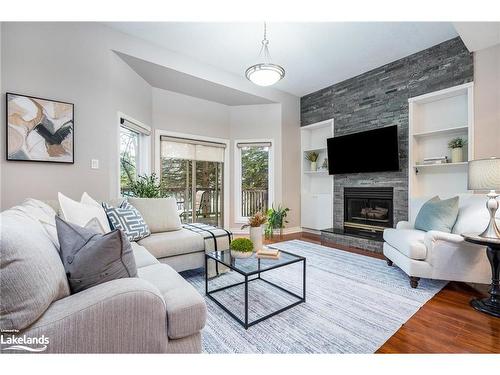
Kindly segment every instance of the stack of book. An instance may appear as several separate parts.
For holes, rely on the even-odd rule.
[[[264,247],[256,252],[256,256],[257,258],[266,259],[279,259],[280,255],[280,251],[276,249],[272,249],[264,246]]]
[[[427,165],[434,164],[443,164],[448,163],[448,159],[447,156],[437,156],[439,157],[434,157],[424,158],[423,160],[423,164]]]

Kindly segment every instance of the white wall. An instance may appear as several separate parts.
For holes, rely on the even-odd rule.
[[[159,129],[196,135],[223,138],[229,139],[229,131],[230,127],[229,118],[229,107],[225,105],[161,89],[153,88],[152,101],[153,99],[152,114],[152,119],[154,128]]]
[[[495,156],[500,158],[500,44],[492,47],[474,52],[474,100],[475,108],[474,112],[475,120],[475,136],[474,140],[475,144],[475,158],[477,159]]]
[[[75,104],[75,165],[21,162],[6,162],[5,157],[0,161],[1,177],[1,209],[20,203],[26,197],[54,199],[58,190],[76,199],[85,190],[100,200],[114,196],[118,182],[117,111],[122,112],[144,123],[162,129],[225,138],[275,138],[275,152],[277,156],[276,181],[276,200],[292,208],[289,227],[298,225],[300,214],[300,180],[298,175],[300,156],[299,133],[299,98],[275,89],[255,86],[243,77],[222,71],[96,23],[4,23],[1,32],[2,71],[1,92],[3,96],[6,91],[68,101]],[[266,106],[231,107],[159,89],[153,89],[112,51],[118,51],[271,100],[280,104]],[[90,170],[90,160],[95,158],[100,160],[100,170]],[[5,156],[5,141],[0,141],[0,153]],[[281,144],[286,139],[286,144],[282,151]]]
[[[75,104],[75,164],[36,163],[6,161],[4,156],[1,160],[2,194],[2,209],[21,202],[26,196],[42,199],[55,199],[57,191],[61,191],[76,199],[84,190],[99,199],[109,198],[116,189],[117,177],[115,172],[117,167],[118,143],[116,138],[117,114],[119,110],[147,124],[151,124],[151,87],[112,52],[108,28],[93,24],[79,23],[4,23],[2,33],[2,98],[6,91],[71,102]],[[93,157],[100,160],[100,170],[90,170],[90,161]],[[0,153],[5,156],[5,142],[2,140]]]
[[[274,202],[278,203],[282,203],[282,170],[281,137],[281,104],[267,104],[265,105],[235,106],[229,107],[230,111],[230,129],[231,149],[230,151],[231,159],[234,160],[234,149],[235,141],[241,140],[260,139],[273,139],[274,169],[274,182],[273,186]],[[234,163],[231,163],[230,172],[232,182],[230,198],[233,208],[235,205]],[[230,227],[236,230],[240,228],[243,223],[236,221],[235,211],[237,210],[233,209],[230,215]]]

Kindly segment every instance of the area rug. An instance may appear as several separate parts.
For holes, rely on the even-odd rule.
[[[384,260],[364,256],[298,240],[276,243],[272,246],[307,258],[306,302],[253,326],[246,330],[211,300],[206,299],[208,310],[207,323],[202,333],[203,351],[207,353],[373,353],[431,298],[446,285],[445,281],[421,280],[417,289],[410,288],[407,275],[396,267],[389,267]],[[258,318],[293,301],[293,297],[260,281],[254,281],[249,284],[249,295],[250,319]],[[301,286],[301,264],[295,264],[263,274],[266,278],[299,294]],[[243,316],[244,285],[219,292],[216,296],[227,306],[239,316]],[[184,277],[203,295],[205,288],[203,271],[183,272]],[[240,275],[231,272],[214,279],[210,285],[211,289],[242,279]]]

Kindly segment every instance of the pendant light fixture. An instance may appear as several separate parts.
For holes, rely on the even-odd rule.
[[[270,86],[276,83],[285,77],[285,70],[279,65],[271,63],[270,60],[271,60],[268,47],[269,43],[267,36],[267,27],[264,21],[264,37],[259,55],[264,61],[261,63],[251,66],[246,70],[245,74],[248,80],[259,86]]]

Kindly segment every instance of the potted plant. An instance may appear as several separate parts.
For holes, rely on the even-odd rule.
[[[280,230],[280,236],[282,236],[283,229],[288,221],[286,221],[287,214],[290,210],[289,208],[285,208],[280,205],[275,208],[274,205],[267,211],[267,225],[265,230],[265,234],[267,238],[272,238],[274,233],[275,228]]]
[[[307,160],[310,162],[310,170],[315,172],[317,169],[317,161],[319,157],[319,153],[318,153],[314,151],[311,151],[306,153],[305,158]]]
[[[231,257],[236,258],[247,258],[251,256],[252,256],[254,247],[252,241],[246,238],[238,238],[231,241],[230,245],[230,249]]]
[[[248,218],[248,223],[242,226],[241,229],[245,229],[245,228],[249,227],[250,236],[250,240],[253,242],[255,251],[261,250],[263,246],[262,235],[262,225],[267,222],[267,217],[261,212],[256,212],[254,215]]]
[[[158,178],[154,172],[150,175],[141,175],[137,177],[137,179],[130,184],[130,193],[133,197],[144,198],[161,198],[161,186]]]
[[[463,138],[458,137],[452,139],[448,142],[448,146],[451,150],[451,161],[452,163],[456,163],[463,162],[464,157],[463,156],[463,147],[467,144],[467,140]]]

